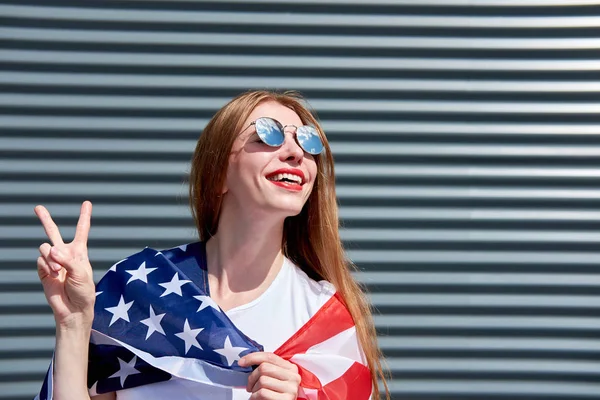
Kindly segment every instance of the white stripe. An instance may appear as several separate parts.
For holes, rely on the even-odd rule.
[[[301,366],[315,375],[323,386],[341,377],[356,361],[340,356],[329,354],[302,354],[294,355],[290,360]]]
[[[307,350],[306,354],[335,354],[347,358],[365,365],[366,361],[361,351],[356,333],[356,328],[354,326],[318,344],[313,346]]]
[[[308,349],[306,354],[302,354],[294,355],[290,360],[308,370],[316,376],[323,386],[339,378],[356,362],[365,364],[364,357],[358,343],[355,326],[348,329]]]

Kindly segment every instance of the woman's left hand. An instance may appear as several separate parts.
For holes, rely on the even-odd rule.
[[[301,379],[296,365],[272,353],[262,352],[257,352],[246,355],[239,360],[238,364],[243,367],[254,365],[259,365],[249,376],[246,390],[252,393],[250,399],[255,400],[294,400],[297,398]]]

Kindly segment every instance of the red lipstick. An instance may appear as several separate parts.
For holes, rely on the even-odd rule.
[[[305,177],[303,172],[299,169],[283,168],[284,169],[279,169],[268,174],[266,177],[270,182],[280,187],[293,191],[301,191],[303,185],[305,181]],[[291,175],[284,179],[283,181],[283,177],[278,178],[276,177],[281,174],[281,175],[286,174]],[[294,180],[299,178],[301,180],[298,182]]]

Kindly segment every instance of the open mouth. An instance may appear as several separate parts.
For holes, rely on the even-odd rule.
[[[267,177],[268,180],[273,181],[286,183],[290,183],[300,185],[304,184],[303,183],[303,178],[299,176],[294,174],[284,173],[281,173],[277,174],[273,174]]]
[[[305,182],[304,181],[304,177],[301,171],[299,173],[295,173],[279,171],[274,172],[266,176],[267,180],[280,187],[290,190],[294,191],[298,191],[302,190],[302,186]]]

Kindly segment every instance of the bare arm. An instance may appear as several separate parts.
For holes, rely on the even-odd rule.
[[[39,206],[34,209],[39,218],[51,243],[44,243],[39,247],[40,255],[37,261],[38,273],[47,300],[53,311],[56,324],[56,343],[53,376],[53,400],[85,400],[90,399],[87,386],[88,348],[94,314],[95,290],[91,265],[88,258],[87,243],[90,227],[92,206],[90,202],[83,202],[74,240],[70,243],[65,244],[57,227],[46,208]],[[99,400],[117,399],[114,392],[95,397]]]

